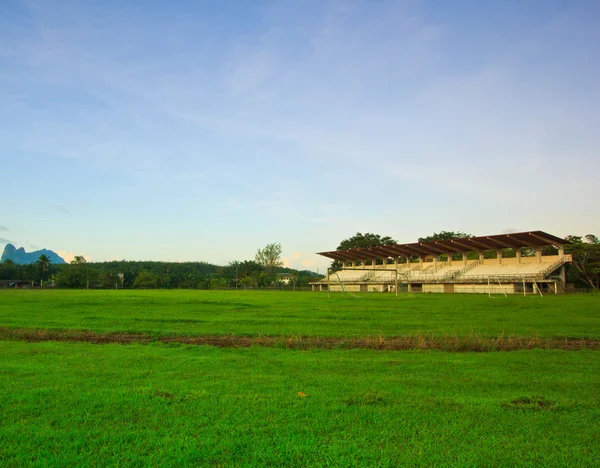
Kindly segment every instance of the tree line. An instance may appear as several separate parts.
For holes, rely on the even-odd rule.
[[[0,280],[24,280],[64,288],[138,288],[143,289],[166,288],[207,289],[243,288],[248,289],[273,287],[292,288],[308,287],[310,282],[320,280],[323,276],[310,271],[301,271],[283,267],[281,260],[281,245],[273,242],[257,252],[254,260],[234,261],[223,267],[203,262],[115,261],[96,263],[87,262],[84,257],[78,256],[68,265],[53,265],[47,255],[41,255],[36,263],[28,265],[17,265],[9,259],[0,264]],[[589,234],[585,236],[566,235],[565,253],[572,254],[574,261],[567,266],[567,281],[579,288],[600,289],[600,240],[597,235]],[[357,233],[351,237],[340,242],[336,250],[392,245],[398,243],[392,237],[369,233]],[[419,242],[474,237],[464,232],[442,231],[429,236],[418,238]],[[548,246],[543,249],[543,255],[554,255],[558,253],[556,247]],[[515,257],[517,253],[512,249],[502,249],[503,258]],[[522,249],[522,256],[534,255],[534,249]],[[492,251],[484,251],[485,258],[494,258],[496,254]],[[331,265],[334,270],[341,268],[341,263],[335,260]],[[478,254],[471,252],[472,259],[478,259]],[[461,259],[458,253],[455,259]]]
[[[217,289],[240,288],[249,289],[269,287],[295,289],[309,286],[309,282],[318,280],[324,276],[305,270],[297,270],[284,267],[281,258],[282,249],[280,244],[272,243],[257,252],[254,260],[232,261],[225,267],[203,262],[118,261],[102,262],[87,262],[83,256],[77,256],[67,265],[54,265],[46,255],[41,255],[36,263],[27,265],[19,265],[7,259],[0,266],[0,280],[26,280],[37,284],[62,288],[95,288],[112,289],[119,288],[152,289],[162,288],[171,289]]]

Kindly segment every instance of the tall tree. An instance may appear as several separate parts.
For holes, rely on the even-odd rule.
[[[440,231],[440,232],[426,237],[422,237],[418,238],[418,242],[432,242],[442,240],[449,240],[459,238],[469,238],[474,237],[470,234],[465,233],[458,231]],[[462,255],[456,253],[452,255],[452,260],[458,260],[462,258]],[[442,260],[446,260],[447,256],[442,254],[440,257]]]
[[[336,250],[345,250],[359,248],[364,248],[378,246],[392,245],[397,243],[397,241],[388,236],[381,236],[380,234],[368,233],[363,234],[358,232],[353,236],[341,241]],[[337,260],[332,262],[331,267],[334,270],[340,270],[343,264]]]
[[[46,255],[42,253],[36,262],[36,263],[39,267],[41,271],[40,279],[40,283],[43,287],[43,281],[47,278],[52,262],[50,258]]]
[[[434,233],[433,235],[425,237],[420,237],[417,242],[431,242],[441,240],[449,240],[457,238],[467,238],[474,237],[470,234],[467,234],[462,232],[448,231],[441,231],[438,233]]]
[[[75,256],[71,263],[71,264],[76,266],[77,271],[78,271],[82,278],[85,276],[85,281],[86,289],[89,289],[89,268],[87,264],[85,257],[78,255],[80,256]]]
[[[368,233],[363,234],[358,231],[355,235],[347,239],[342,240],[336,250],[344,250],[358,248],[362,248],[378,246],[392,245],[397,243],[397,241],[388,236],[382,236],[378,234]]]
[[[569,269],[575,280],[580,281],[593,289],[598,289],[600,286],[600,239],[593,234],[589,234],[584,237],[570,235],[565,238],[571,243],[565,246],[565,252],[573,255],[573,260]]]
[[[283,266],[283,262],[281,260],[282,249],[281,244],[277,243],[269,244],[262,249],[258,249],[255,258],[255,262],[265,267],[265,268],[270,274],[274,268]]]

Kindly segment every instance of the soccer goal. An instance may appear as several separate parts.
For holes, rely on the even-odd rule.
[[[489,298],[501,298],[503,294],[504,298],[508,298],[505,288],[502,284],[499,277],[488,277],[488,294]],[[499,288],[500,292],[495,292]]]
[[[402,280],[408,285],[408,278],[405,274],[401,273],[394,269],[353,268],[352,271],[359,271],[364,272],[354,283],[367,283],[370,280],[376,280],[375,282],[383,284],[381,292],[390,292],[392,289],[397,298],[400,289]],[[331,285],[339,285],[340,289],[345,295],[349,295],[353,297],[359,297],[351,291],[344,285],[345,281],[338,275],[337,271],[333,272],[330,267],[327,272],[327,285],[328,297],[330,297],[331,291]],[[393,281],[383,279],[377,282],[377,272],[389,272],[393,274]]]

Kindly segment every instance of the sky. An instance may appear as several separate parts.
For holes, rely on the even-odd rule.
[[[80,254],[92,261],[115,260],[203,261],[223,265],[235,260],[253,259],[257,249],[274,242],[282,243],[285,266],[323,272],[330,262],[314,252],[334,250],[341,241],[359,232],[379,233],[403,243],[444,230],[481,235],[540,229],[558,236],[600,234],[600,210],[597,184],[600,174],[600,2],[581,0],[396,1],[392,0],[196,0],[1,0],[0,15],[0,250],[7,241],[27,250],[50,248],[68,259]]]

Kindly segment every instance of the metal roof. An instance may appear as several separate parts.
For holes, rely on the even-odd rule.
[[[406,257],[415,256],[435,256],[442,254],[465,253],[471,251],[496,250],[504,248],[543,247],[551,245],[560,246],[570,242],[556,236],[540,231],[529,231],[525,232],[472,237],[468,238],[456,238],[449,240],[441,240],[430,242],[422,242],[342,250],[337,250],[326,252],[321,252],[317,254],[336,260],[344,261],[357,260],[370,260],[376,258],[395,257],[402,256]]]

